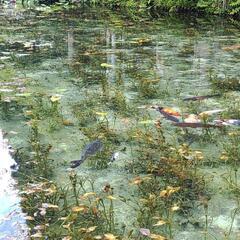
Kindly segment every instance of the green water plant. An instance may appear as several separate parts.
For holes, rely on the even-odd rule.
[[[228,133],[228,140],[224,142],[223,147],[223,151],[220,157],[220,159],[226,163],[227,164],[229,164],[230,170],[227,178],[225,178],[229,184],[230,189],[232,189],[232,191],[237,190],[237,193],[239,188],[238,173],[239,169],[240,149],[239,143],[240,139],[240,134],[239,130],[236,131],[232,131]]]
[[[79,178],[75,172],[71,172],[69,176],[70,182],[64,187],[59,187],[52,182],[45,179],[39,182],[37,179],[32,179],[32,182],[26,185],[21,193],[22,199],[21,203],[30,227],[31,239],[47,237],[53,239],[79,239],[79,234],[82,239],[94,239],[95,236],[103,235],[110,236],[116,233],[115,224],[114,202],[117,199],[114,196],[112,187],[108,184],[104,186],[103,190],[95,191],[94,181],[87,179]],[[73,190],[73,196],[69,193]]]
[[[27,160],[28,165],[32,167],[35,171],[35,175],[36,174],[43,177],[48,178],[52,175],[52,161],[49,157],[50,151],[52,147],[50,144],[41,144],[41,139],[39,131],[39,121],[34,119],[33,119],[27,123],[30,128],[29,139],[30,151],[31,155],[29,157],[29,161]]]

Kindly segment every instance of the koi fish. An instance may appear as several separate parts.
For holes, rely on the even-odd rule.
[[[240,120],[238,119],[230,119],[226,120],[214,120],[213,122],[220,125],[227,126],[240,126]]]
[[[152,107],[154,108],[158,111],[167,119],[174,122],[179,122],[179,119],[175,116],[179,116],[181,115],[177,112],[173,110],[168,108],[158,107]]]
[[[173,122],[172,124],[176,126],[184,128],[188,127],[193,128],[218,128],[222,127],[223,126],[211,124],[199,123],[182,122]]]
[[[221,96],[221,94],[213,94],[211,95],[199,96],[187,97],[182,100],[185,101],[192,101],[203,100],[208,98],[217,97]]]
[[[221,48],[226,51],[236,50],[240,49],[240,44],[236,44],[234,45]]]
[[[224,109],[214,109],[216,110],[211,110],[202,112],[198,115],[200,116],[205,115],[211,115],[219,113],[224,111]]]
[[[96,140],[92,142],[86,145],[86,146],[82,152],[80,159],[81,160],[77,160],[71,161],[71,168],[75,168],[77,167],[85,161],[89,156],[94,155],[99,151],[101,151],[103,147],[103,145],[100,140]]]

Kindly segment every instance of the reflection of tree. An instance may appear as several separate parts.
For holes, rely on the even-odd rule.
[[[194,59],[193,66],[194,72],[197,72],[199,76],[199,79],[206,79],[208,74],[208,69],[209,63],[208,65],[208,60],[210,56],[210,52],[209,45],[207,42],[199,41],[194,46]]]
[[[107,51],[107,64],[112,65],[112,68],[107,69],[106,74],[108,76],[106,76],[109,81],[115,81],[116,79],[116,60],[117,58],[115,53],[116,41],[116,36],[114,32],[113,32],[109,29],[107,29],[106,32],[106,44],[107,48],[111,49],[109,54],[109,51]]]
[[[67,35],[67,39],[68,55],[68,61],[71,62],[72,62],[74,53],[74,48],[73,44],[74,40],[73,33],[73,29],[69,29]]]

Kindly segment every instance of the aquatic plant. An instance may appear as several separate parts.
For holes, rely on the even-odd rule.
[[[147,175],[145,176],[138,176],[133,179],[130,183],[131,186],[135,186],[137,190],[139,195],[139,199],[133,198],[134,199],[122,200],[128,204],[133,205],[135,209],[138,213],[137,218],[138,225],[140,228],[149,229],[152,233],[152,231],[156,232],[162,236],[166,235],[169,239],[173,239],[174,235],[174,230],[176,226],[176,220],[174,216],[178,213],[175,212],[179,210],[179,214],[182,214],[186,199],[189,197],[187,189],[185,185],[180,186],[182,187],[176,186],[176,187],[168,185],[168,181],[165,182],[163,178],[152,175]],[[195,194],[196,196],[198,192],[196,190]]]
[[[222,78],[218,77],[216,73],[212,72],[210,72],[209,77],[210,82],[214,85],[215,88],[224,92],[229,91],[231,90],[236,91],[240,90],[240,79],[239,81],[238,77],[228,77],[226,74],[224,78]]]
[[[145,79],[141,79],[138,81],[137,90],[141,97],[149,98],[153,98],[157,96],[158,92],[157,89],[158,89],[157,85],[159,82],[159,80],[158,79],[154,80]]]
[[[49,178],[52,174],[52,161],[49,157],[50,151],[52,147],[50,144],[46,145],[45,144],[41,144],[41,140],[39,130],[39,121],[34,119],[33,119],[27,123],[30,128],[29,140],[30,150],[31,148],[30,153],[31,154],[24,164],[25,166],[29,165],[27,166],[33,169],[31,170],[35,170],[35,174],[41,176],[45,178]]]
[[[64,124],[64,120],[61,111],[60,102],[61,96],[57,95],[55,95],[49,96],[43,93],[36,93],[28,98],[28,101],[25,112],[25,117],[28,119],[33,119],[41,121],[41,123],[48,123],[44,125],[46,126],[46,130],[50,131],[54,131]]]
[[[80,127],[85,127],[96,122],[97,121],[97,117],[96,112],[101,112],[99,102],[96,101],[92,94],[87,92],[85,96],[84,95],[84,100],[81,101],[77,103],[72,106],[72,112],[76,118]]]
[[[223,144],[223,151],[219,159],[230,165],[230,171],[227,178],[226,179],[229,184],[230,189],[234,190],[233,191],[238,188],[238,172],[239,168],[238,168],[240,156],[240,148],[239,144],[240,138],[240,134],[239,129],[238,131],[230,132],[228,134],[228,139]]]
[[[31,238],[42,237],[47,237],[53,239],[65,238],[72,239],[77,239],[80,233],[83,239],[91,239],[98,235],[110,234],[115,232],[114,213],[114,202],[116,199],[113,195],[113,190],[110,185],[106,185],[103,190],[98,193],[94,191],[94,182],[89,179],[78,178],[75,172],[70,172],[69,176],[70,182],[64,187],[59,187],[52,182],[47,180],[40,182],[39,181],[27,184],[21,193],[22,199],[22,206],[27,215],[26,218],[31,229]],[[92,192],[87,191],[87,187],[90,184]],[[73,191],[73,195],[70,194],[70,190]]]
[[[116,88],[113,92],[113,94],[110,99],[110,108],[117,112],[121,114],[126,114],[126,115],[131,111],[127,103],[126,97],[125,97],[123,92],[121,90],[117,89]]]
[[[223,119],[240,119],[240,98],[237,96],[235,96],[230,93],[231,94],[226,95],[225,106],[226,104],[226,110],[221,114]]]

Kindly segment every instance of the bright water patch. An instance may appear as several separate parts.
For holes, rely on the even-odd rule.
[[[2,240],[13,239],[17,239],[26,240],[27,236],[26,223],[20,205],[20,200],[16,186],[17,184],[16,180],[12,176],[12,166],[16,165],[16,163],[10,154],[9,149],[8,142],[3,137],[3,133],[1,129],[0,131],[0,190],[0,239]]]

